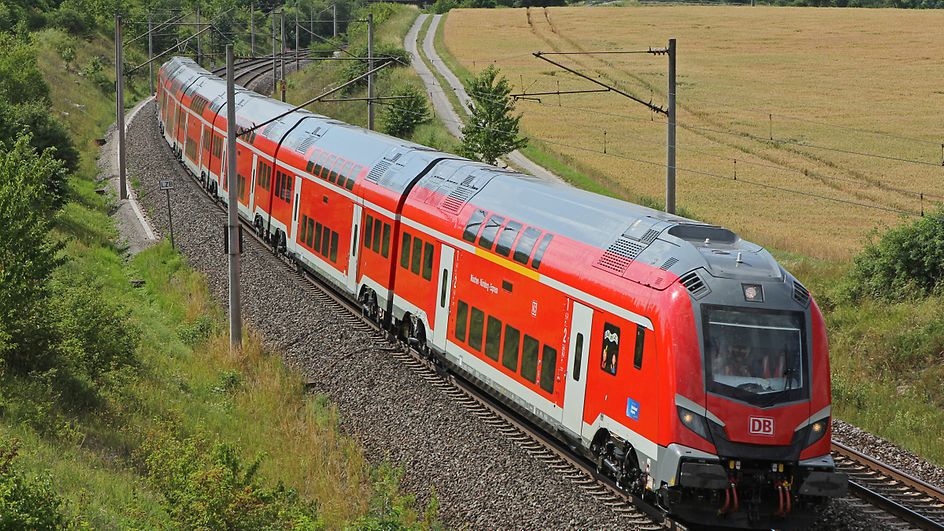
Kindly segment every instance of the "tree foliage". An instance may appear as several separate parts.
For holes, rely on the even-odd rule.
[[[19,451],[19,442],[14,439],[9,441],[0,441],[0,529],[17,529],[52,530],[64,528],[66,521],[61,511],[62,502],[53,488],[48,477],[29,477],[17,467],[14,461]]]
[[[472,100],[469,105],[471,113],[462,129],[463,138],[460,148],[460,154],[467,157],[491,164],[495,164],[499,157],[527,145],[527,139],[519,136],[520,115],[514,115],[515,105],[511,96],[511,87],[507,80],[494,65],[490,65],[465,83],[465,88]]]
[[[429,108],[425,94],[414,86],[408,85],[396,91],[392,95],[400,98],[385,106],[380,118],[383,133],[402,138],[408,137],[413,133],[417,126],[428,121],[431,117]]]
[[[17,104],[35,101],[49,103],[49,89],[36,63],[36,58],[32,45],[12,35],[0,33],[0,101],[12,104]]]

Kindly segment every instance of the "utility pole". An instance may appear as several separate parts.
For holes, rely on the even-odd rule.
[[[272,23],[272,82],[273,80],[272,93],[274,97],[278,86],[277,65],[276,56],[277,52],[276,35],[276,14],[273,10],[270,14]]]
[[[337,14],[337,6],[335,2],[333,5],[332,3],[333,19],[333,37],[337,37],[338,33]]]
[[[367,89],[368,121],[368,130],[374,130],[374,75],[370,74],[368,77]],[[368,71],[374,70],[373,49],[373,14],[369,13],[367,17],[368,31],[367,35],[368,39]]]
[[[226,44],[226,57],[227,73],[226,82],[227,114],[227,160],[226,183],[228,187],[228,214],[227,231],[228,253],[229,289],[229,321],[231,345],[232,350],[238,350],[241,346],[241,312],[239,282],[240,272],[240,247],[238,211],[238,178],[236,164],[236,126],[234,68],[233,48],[232,44]]]
[[[126,179],[125,154],[125,131],[123,83],[123,57],[121,23],[121,15],[116,12],[115,19],[115,44],[116,48],[115,59],[116,91],[116,123],[118,138],[118,153],[119,199],[124,200],[128,198]]]
[[[285,50],[286,46],[285,23],[284,11],[280,13],[281,33],[280,63],[281,101],[285,101],[286,97],[285,90]]]
[[[296,73],[299,69],[299,36],[300,30],[298,18],[298,12],[296,8],[295,17],[295,63]]]
[[[312,35],[314,35],[314,8],[312,7],[310,8],[309,33],[308,37],[309,41],[309,57],[310,55],[310,51],[312,40]]]
[[[201,65],[202,57],[201,39],[198,35],[196,44],[197,48],[197,63]],[[200,10],[200,6],[199,1],[196,6],[196,15],[197,31],[201,30],[200,25],[201,19]]]
[[[254,4],[250,1],[250,31],[251,49],[250,56],[255,58],[255,45],[254,22]]]
[[[670,38],[668,45],[668,79],[667,102],[667,147],[666,192],[666,212],[676,214],[676,38]]]
[[[154,87],[153,64],[151,61],[153,54],[153,37],[152,17],[149,10],[147,18],[148,24],[148,59],[149,63],[148,66],[149,92],[152,96],[155,92]]]

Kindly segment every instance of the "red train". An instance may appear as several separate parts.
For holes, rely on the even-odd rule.
[[[475,381],[593,459],[625,489],[645,497],[686,522],[738,527],[801,527],[809,524],[829,498],[844,494],[847,478],[835,472],[830,452],[830,377],[824,320],[807,290],[763,249],[724,229],[468,160],[303,111],[295,111],[237,140],[238,213],[277,249],[363,305],[367,313],[395,328],[412,342]],[[226,122],[224,81],[183,57],[162,65],[157,96],[162,133],[184,165],[224,202],[230,181],[224,169]],[[290,110],[290,106],[241,88],[236,93],[237,127],[248,128]]]

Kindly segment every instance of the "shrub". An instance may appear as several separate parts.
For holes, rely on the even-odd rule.
[[[393,95],[402,98],[393,101],[388,105],[386,105],[380,117],[383,132],[390,135],[405,138],[410,136],[418,125],[427,122],[430,118],[429,108],[425,95],[418,89],[412,86],[407,86],[394,92]]]
[[[11,35],[0,33],[0,101],[16,104],[34,101],[49,103],[49,89],[37,65],[36,57],[32,46],[28,43],[22,41]]]
[[[80,156],[67,129],[60,120],[50,113],[47,104],[40,102],[30,102],[11,105],[0,102],[0,142],[10,145],[20,136],[30,132],[30,144],[39,154],[51,148],[55,157],[63,161],[65,170],[74,172],[78,166]],[[67,193],[67,181],[65,171],[48,175],[48,191],[53,199],[53,203],[58,210],[64,203]]]
[[[94,23],[92,19],[78,10],[67,5],[63,5],[51,15],[50,21],[53,26],[60,28],[71,35],[82,36],[88,35]]]
[[[18,454],[19,442],[14,439],[9,441],[0,441],[0,529],[20,529],[49,530],[60,529],[66,526],[66,521],[61,511],[62,502],[54,491],[49,477],[29,477],[16,467],[14,461]]]
[[[910,223],[903,224],[886,232],[880,239],[871,241],[855,259],[853,267],[845,283],[847,293],[854,301],[867,295],[882,300],[895,301],[923,297],[944,289],[944,208]]]

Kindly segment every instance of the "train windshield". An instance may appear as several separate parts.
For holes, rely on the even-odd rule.
[[[763,406],[800,399],[807,395],[807,354],[803,313],[796,312],[775,312],[707,306],[703,310],[706,353],[705,359],[707,391]]]

